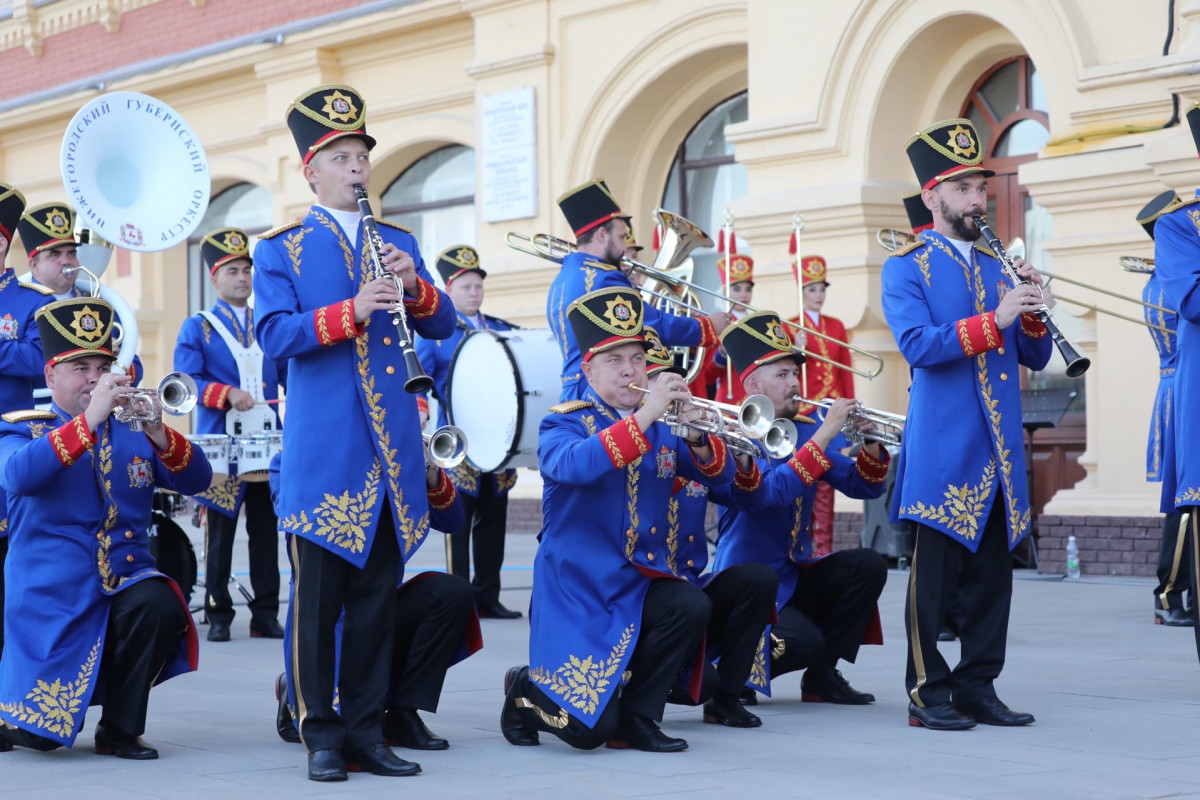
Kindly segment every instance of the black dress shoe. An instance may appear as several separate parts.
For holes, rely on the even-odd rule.
[[[811,668],[806,671],[801,684],[802,702],[823,702],[850,705],[863,705],[875,702],[874,694],[857,691],[849,684],[838,670],[834,669],[815,671]]]
[[[110,726],[106,726],[102,720],[96,727],[94,738],[94,749],[97,754],[106,755],[114,755],[119,758],[133,760],[151,760],[159,758],[159,752],[138,736],[132,736]]]
[[[506,673],[504,680],[505,697],[500,718],[502,734],[509,743],[518,746],[535,746],[540,744],[538,732],[524,723],[518,704],[519,700],[529,701],[519,692],[527,677],[528,666],[519,665],[510,668]]]
[[[379,743],[358,751],[348,751],[345,755],[347,769],[352,772],[366,771],[376,775],[385,776],[410,776],[422,772],[419,764],[407,761],[397,756],[384,743]]]
[[[418,750],[448,750],[449,742],[445,739],[434,735],[422,721],[416,710],[407,708],[390,708],[386,714],[383,729],[386,745]]]
[[[8,741],[2,728],[0,728],[0,753],[4,752],[8,752],[13,749],[14,745]]]
[[[975,727],[976,723],[974,719],[961,713],[952,703],[947,702],[925,707],[919,707],[910,702],[908,725],[915,727],[923,727],[935,730],[965,730]]]
[[[753,688],[745,687],[741,692],[738,699],[743,706],[757,706],[759,703],[757,693]]]
[[[517,619],[523,617],[522,612],[509,609],[502,604],[498,600],[489,602],[478,602],[476,603],[478,613],[481,618],[502,619]]]
[[[293,722],[287,703],[286,675],[282,672],[277,678],[275,684],[275,691],[278,704],[276,722],[278,735],[284,742],[300,744],[301,740],[298,731]]]
[[[1155,624],[1176,627],[1194,627],[1194,623],[1190,613],[1182,609],[1173,608],[1171,609],[1163,609],[1155,608]]]
[[[688,743],[684,739],[670,737],[663,733],[653,720],[637,714],[631,714],[620,719],[615,736],[606,743],[609,749],[636,749],[648,752],[679,752],[687,749]]]
[[[997,698],[989,696],[973,700],[957,700],[953,703],[959,711],[980,723],[995,726],[1024,726],[1034,722],[1035,718],[1032,714],[1013,711]]]
[[[7,752],[18,746],[32,749],[42,752],[48,752],[63,747],[60,743],[15,727],[5,727],[0,723],[0,752]]]
[[[270,619],[264,622],[251,621],[250,626],[250,638],[284,639],[284,629],[276,619]]]
[[[231,640],[229,623],[216,622],[210,622],[210,626],[206,638],[210,642],[227,642]]]
[[[741,705],[737,696],[718,691],[714,697],[703,706],[703,722],[713,724],[720,724],[731,727],[744,728],[761,727],[761,719]]]
[[[308,754],[307,764],[308,780],[323,782],[346,781],[348,777],[346,764],[340,751],[336,749],[320,749]]]

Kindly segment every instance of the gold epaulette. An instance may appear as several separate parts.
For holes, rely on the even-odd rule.
[[[899,248],[893,253],[893,257],[902,257],[927,244],[925,240],[921,238],[918,238],[913,241]]]
[[[618,265],[613,265],[608,263],[594,260],[586,260],[582,266],[591,267],[603,270],[610,271],[619,269]]]
[[[54,294],[53,290],[40,284],[24,282],[19,282],[19,286],[35,291],[43,295],[49,296]]]
[[[1168,208],[1164,210],[1163,215],[1170,213],[1183,207],[1200,203],[1200,196],[1196,196],[1186,200],[1182,200],[1176,204],[1173,204]]]
[[[549,413],[561,414],[570,413],[593,405],[590,401],[575,400],[559,403],[549,408]]]
[[[302,220],[297,220],[290,223],[287,223],[257,235],[260,240],[264,240],[272,238],[284,232],[299,226],[302,224]]]
[[[21,410],[9,412],[0,415],[0,419],[9,423],[17,423],[38,420],[46,420],[55,419],[56,415],[52,412],[33,409],[28,410]]]
[[[997,258],[996,254],[980,240],[976,240],[973,247],[979,252],[992,258]]]
[[[802,422],[816,425],[818,423],[812,418],[804,415],[798,414],[793,418],[793,421],[798,422]]]
[[[377,224],[392,228],[397,229],[409,234],[413,233],[410,229],[400,224],[381,219],[376,219]]]

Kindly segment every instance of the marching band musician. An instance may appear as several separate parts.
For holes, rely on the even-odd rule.
[[[279,387],[286,384],[286,363],[265,358],[253,334],[254,311],[249,305],[253,269],[246,232],[231,226],[210,232],[201,240],[201,258],[210,271],[210,279],[218,298],[213,307],[185,320],[176,342],[173,368],[195,379],[200,396],[195,433],[248,435],[281,428],[277,408]],[[254,596],[249,603],[251,637],[281,639],[284,631],[278,621],[280,580],[279,575],[277,521],[266,484],[234,475],[195,497],[207,508],[205,613],[209,623],[208,642],[230,641],[230,627],[235,613],[229,589],[233,544],[241,508],[245,506],[251,584]]]
[[[798,344],[818,356],[837,362],[842,368],[818,359],[807,359],[804,371],[804,398],[813,401],[855,397],[850,350],[844,343],[848,341],[845,327],[841,320],[821,313],[825,301],[828,286],[826,261],[820,256],[808,256],[799,261],[793,260],[793,271],[802,288],[803,308],[798,317],[791,320],[803,328],[828,336],[843,344],[838,344],[819,336],[805,336],[801,342],[800,330],[793,329]],[[815,556],[827,555],[832,551],[834,520],[834,488],[828,483],[822,482],[817,485],[812,514],[811,535]],[[844,438],[835,438],[832,447],[839,450],[848,445]],[[809,415],[814,412],[813,406],[799,408],[800,414]]]
[[[1177,357],[1177,314],[1143,306],[1146,323],[1168,329],[1164,332],[1152,327],[1147,328],[1160,358],[1159,379],[1147,445],[1147,481],[1162,483],[1164,464],[1169,460],[1173,463],[1174,437],[1176,405],[1174,395],[1175,373]],[[1163,531],[1156,571],[1158,582],[1154,590],[1154,620],[1156,624],[1178,627],[1190,627],[1193,623],[1190,611],[1184,605],[1183,594],[1190,581],[1190,560],[1187,554],[1187,539],[1183,515],[1173,510],[1165,513]],[[1169,190],[1155,197],[1137,214],[1137,220],[1153,241],[1155,224],[1160,216],[1172,210],[1179,201],[1176,192]],[[1156,273],[1152,270],[1142,292],[1142,302],[1165,307],[1164,291]]]
[[[0,740],[41,750],[73,745],[91,703],[104,707],[95,732],[95,752],[136,760],[157,758],[158,752],[143,740],[150,686],[196,668],[197,644],[195,628],[179,586],[156,569],[148,535],[155,486],[188,495],[209,485],[212,470],[203,454],[159,419],[146,419],[143,433],[112,417],[117,404],[130,404],[130,377],[111,372],[113,309],[101,299],[89,297],[54,301],[36,316],[45,358],[44,375],[53,395],[51,410],[8,412],[0,429],[0,480],[10,497],[11,540],[7,616],[10,639],[0,666]]]
[[[668,503],[668,536],[653,540],[659,545],[656,561],[667,566],[670,572],[703,590],[713,606],[706,631],[706,648],[699,696],[694,699],[681,685],[688,685],[690,663],[685,665],[668,696],[668,702],[694,705],[704,702],[703,721],[737,728],[760,727],[761,719],[744,709],[738,700],[744,685],[765,675],[765,627],[774,620],[778,577],[764,564],[740,564],[719,572],[704,573],[709,559],[705,520],[708,504],[708,486],[676,474]],[[651,347],[646,353],[648,386],[686,374],[653,328],[645,326],[643,332]],[[734,480],[754,481],[754,470]]]
[[[443,750],[449,747],[449,741],[433,734],[422,721],[417,710],[436,712],[446,673],[450,667],[481,649],[482,637],[470,587],[456,576],[434,572],[423,572],[404,582],[402,573],[396,589],[394,621],[395,627],[383,728],[387,745],[420,750]],[[431,527],[440,530],[455,530],[465,521],[462,498],[444,471],[431,464],[426,466],[426,494],[429,505]],[[289,700],[286,671],[276,681],[277,713],[276,724],[279,737],[292,744],[301,742],[295,723],[294,701]],[[272,500],[278,500],[281,453],[271,459],[269,474]],[[340,648],[341,632],[339,627],[338,640]]]
[[[934,215],[934,228],[887,259],[882,272],[882,302],[887,322],[913,374],[904,444],[900,452],[891,521],[909,520],[917,526],[907,602],[909,724],[940,730],[966,729],[976,724],[1025,725],[1035,721],[1033,715],[1014,712],[998,699],[993,685],[1003,666],[1012,589],[1012,549],[1029,533],[1032,522],[1024,467],[1019,368],[1044,369],[1052,350],[1049,332],[1033,312],[1055,302],[1037,270],[1019,258],[1013,265],[1026,282],[1013,287],[996,256],[978,245],[979,229],[973,218],[987,209],[987,178],[995,174],[983,167],[978,137],[968,119],[953,119],[935,124],[912,137],[905,146],[927,206]],[[952,671],[936,647],[952,598],[959,614],[962,660]]]
[[[28,264],[33,282],[47,288],[58,300],[85,295],[76,286],[76,272],[67,272],[78,267],[77,244],[74,234],[75,215],[70,207],[62,203],[48,203],[30,209],[20,220],[18,231],[28,257]]]
[[[284,431],[279,528],[291,535],[294,599],[290,612],[293,636],[289,653],[300,734],[308,752],[308,778],[317,781],[346,780],[348,763],[379,775],[412,775],[420,768],[397,757],[384,743],[382,720],[388,685],[388,663],[376,654],[392,649],[394,590],[400,564],[427,535],[429,522],[424,483],[423,450],[416,399],[404,389],[407,370],[391,312],[402,302],[411,326],[429,339],[452,335],[455,317],[452,302],[432,284],[414,237],[407,230],[379,219],[382,269],[391,274],[378,278],[353,186],[370,184],[370,151],[376,141],[366,133],[364,99],[348,85],[325,85],[307,91],[289,106],[286,117],[301,156],[303,176],[317,197],[305,218],[264,234],[255,251],[254,290],[259,302],[254,332],[268,358],[289,361],[289,424]],[[343,648],[335,664],[335,629],[339,615],[344,615]],[[336,674],[347,691],[340,693],[340,714],[332,707]]]
[[[796,419],[799,447],[789,459],[738,455],[738,480],[731,486],[714,488],[710,494],[719,507],[719,534],[713,570],[728,569],[739,564],[767,563],[778,577],[778,590],[774,598],[779,620],[770,628],[771,658],[746,686],[769,695],[769,681],[787,672],[806,669],[801,683],[802,701],[857,705],[872,703],[875,696],[855,690],[836,668],[840,659],[854,664],[860,645],[883,643],[876,604],[888,577],[886,563],[881,554],[866,548],[843,550],[824,557],[815,555],[809,533],[816,483],[824,480],[851,497],[868,499],[881,496],[889,464],[887,452],[874,443],[863,446],[854,461],[829,447],[840,433],[855,403],[848,399],[837,400],[820,425],[796,413],[803,354],[795,349],[777,314],[758,311],[733,324],[721,340],[747,393],[765,395],[772,403],[777,417]]]
[[[1183,523],[1190,532],[1192,620],[1196,624],[1199,605],[1195,599],[1200,568],[1196,563],[1200,548],[1200,461],[1196,444],[1198,440],[1197,423],[1200,416],[1200,309],[1200,212],[1200,189],[1193,196],[1176,205],[1157,220],[1155,227],[1155,265],[1166,306],[1178,310],[1177,363],[1175,375],[1175,394],[1176,402],[1174,444],[1164,460],[1161,510],[1165,513],[1178,512],[1184,516]],[[1185,113],[1196,148],[1200,151],[1200,104],[1194,104]],[[1200,655],[1200,625],[1195,630],[1198,657]]]
[[[451,534],[451,568],[453,573],[471,581],[470,566],[473,552],[475,573],[472,583],[476,607],[481,617],[503,619],[521,618],[522,612],[506,608],[499,599],[507,522],[508,493],[517,480],[516,469],[482,474],[465,462],[448,472],[462,500],[464,520]],[[433,391],[439,403],[438,426],[447,424],[448,396],[446,390],[454,353],[466,332],[473,330],[509,331],[516,327],[505,320],[484,314],[480,310],[484,297],[484,279],[487,274],[481,265],[477,249],[467,245],[455,245],[440,253],[436,265],[455,308],[457,320],[455,332],[445,340],[417,338],[417,352],[423,366],[434,382]],[[425,417],[428,413],[428,402],[422,397],[417,400]]]
[[[582,399],[559,404],[541,421],[538,457],[545,484],[543,499],[544,521],[534,565],[529,666],[512,667],[506,675],[501,730],[512,745],[536,746],[539,732],[552,733],[575,748],[592,749],[607,741],[610,747],[669,753],[687,748],[686,740],[667,736],[658,726],[675,672],[689,654],[697,655],[712,605],[701,590],[674,576],[667,560],[673,551],[667,506],[676,475],[712,486],[730,482],[735,473],[722,441],[692,430],[683,440],[658,421],[673,403],[689,400],[682,377],[671,376],[643,395],[631,387],[646,385],[643,303],[633,288],[611,287],[587,294],[571,305],[565,317],[583,354],[581,367],[587,379]]]
[[[576,400],[583,396],[586,386],[581,366],[582,356],[567,320],[568,307],[581,296],[606,287],[632,287],[631,280],[622,267],[622,259],[625,254],[629,217],[622,212],[603,179],[598,178],[566,193],[558,199],[558,204],[576,237],[577,249],[565,257],[548,293],[547,314],[551,330],[563,353],[561,401]],[[718,334],[729,324],[729,314],[722,312],[695,318],[672,315],[647,306],[646,322],[656,327],[667,346],[716,346]]]
[[[637,243],[631,219],[626,219],[627,229],[625,239],[625,247],[624,258],[630,260],[639,260],[640,254],[645,248]]]
[[[727,357],[719,346],[708,349],[704,363],[696,380],[691,383],[690,390],[694,395],[713,398],[723,403],[740,404],[746,397],[744,389],[736,379],[729,380],[730,370]],[[754,260],[748,255],[731,252],[718,258],[717,265],[722,287],[728,285],[730,297],[733,301],[729,312],[731,322],[736,322],[747,315],[745,307],[752,302],[754,282]]]

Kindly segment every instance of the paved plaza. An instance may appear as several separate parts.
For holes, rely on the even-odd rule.
[[[1200,797],[1200,676],[1191,631],[1152,625],[1150,582],[1138,580],[1053,581],[1022,574],[1016,580],[1007,667],[997,689],[1012,708],[1034,712],[1039,722],[1026,729],[977,728],[967,732],[935,732],[907,727],[902,612],[907,572],[892,571],[881,602],[886,645],[866,648],[844,672],[856,687],[877,694],[877,704],[859,708],[801,704],[798,673],[777,680],[774,695],[756,708],[765,725],[749,731],[702,724],[699,710],[668,707],[664,729],[691,742],[687,753],[655,755],[629,751],[574,751],[545,734],[541,748],[513,748],[502,739],[498,724],[504,669],[527,659],[527,622],[484,620],[485,649],[450,671],[438,715],[424,715],[430,727],[453,743],[448,752],[398,752],[424,766],[417,778],[384,778],[359,773],[340,785],[306,781],[304,750],[280,741],[274,731],[273,679],[282,668],[280,643],[248,638],[248,616],[243,608],[233,626],[234,641],[221,645],[201,641],[200,671],[171,680],[153,691],[146,738],[162,751],[159,761],[135,763],[92,754],[92,731],[100,713],[94,708],[74,749],[42,754],[20,749],[0,755],[0,794],[24,797],[154,798],[262,798],[332,795],[499,798],[719,797],[858,798],[1083,798]],[[528,604],[534,536],[510,534],[503,603],[523,610]],[[444,568],[442,542],[431,538],[415,560],[415,568]],[[245,540],[239,536],[235,564],[245,582]],[[958,645],[943,645],[953,663]]]

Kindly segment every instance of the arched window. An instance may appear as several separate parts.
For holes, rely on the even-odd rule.
[[[476,244],[475,181],[475,154],[472,148],[459,145],[451,145],[439,149],[416,161],[393,182],[382,195],[382,211],[385,217],[409,228],[417,238],[426,265],[432,272],[435,259],[442,250],[457,244]]]
[[[724,210],[731,200],[745,197],[748,192],[747,172],[744,166],[736,162],[733,145],[724,138],[726,125],[746,121],[748,117],[748,93],[742,92],[721,102],[702,117],[686,136],[677,151],[663,195],[662,207],[685,217],[707,232],[715,241],[723,221]],[[719,283],[716,251],[711,249],[693,251],[696,281],[715,288]],[[649,246],[653,232],[635,225],[635,232],[641,244]],[[739,239],[739,251],[749,253],[749,247]],[[704,305],[715,307],[711,298],[703,297]]]
[[[207,269],[201,260],[200,243],[205,235],[216,229],[224,227],[240,227],[252,237],[272,227],[273,206],[271,195],[266,189],[251,183],[241,183],[228,188],[212,198],[204,217],[188,241],[189,291],[188,290],[189,315],[211,306],[217,299]],[[251,238],[251,251],[253,251],[253,238]]]

